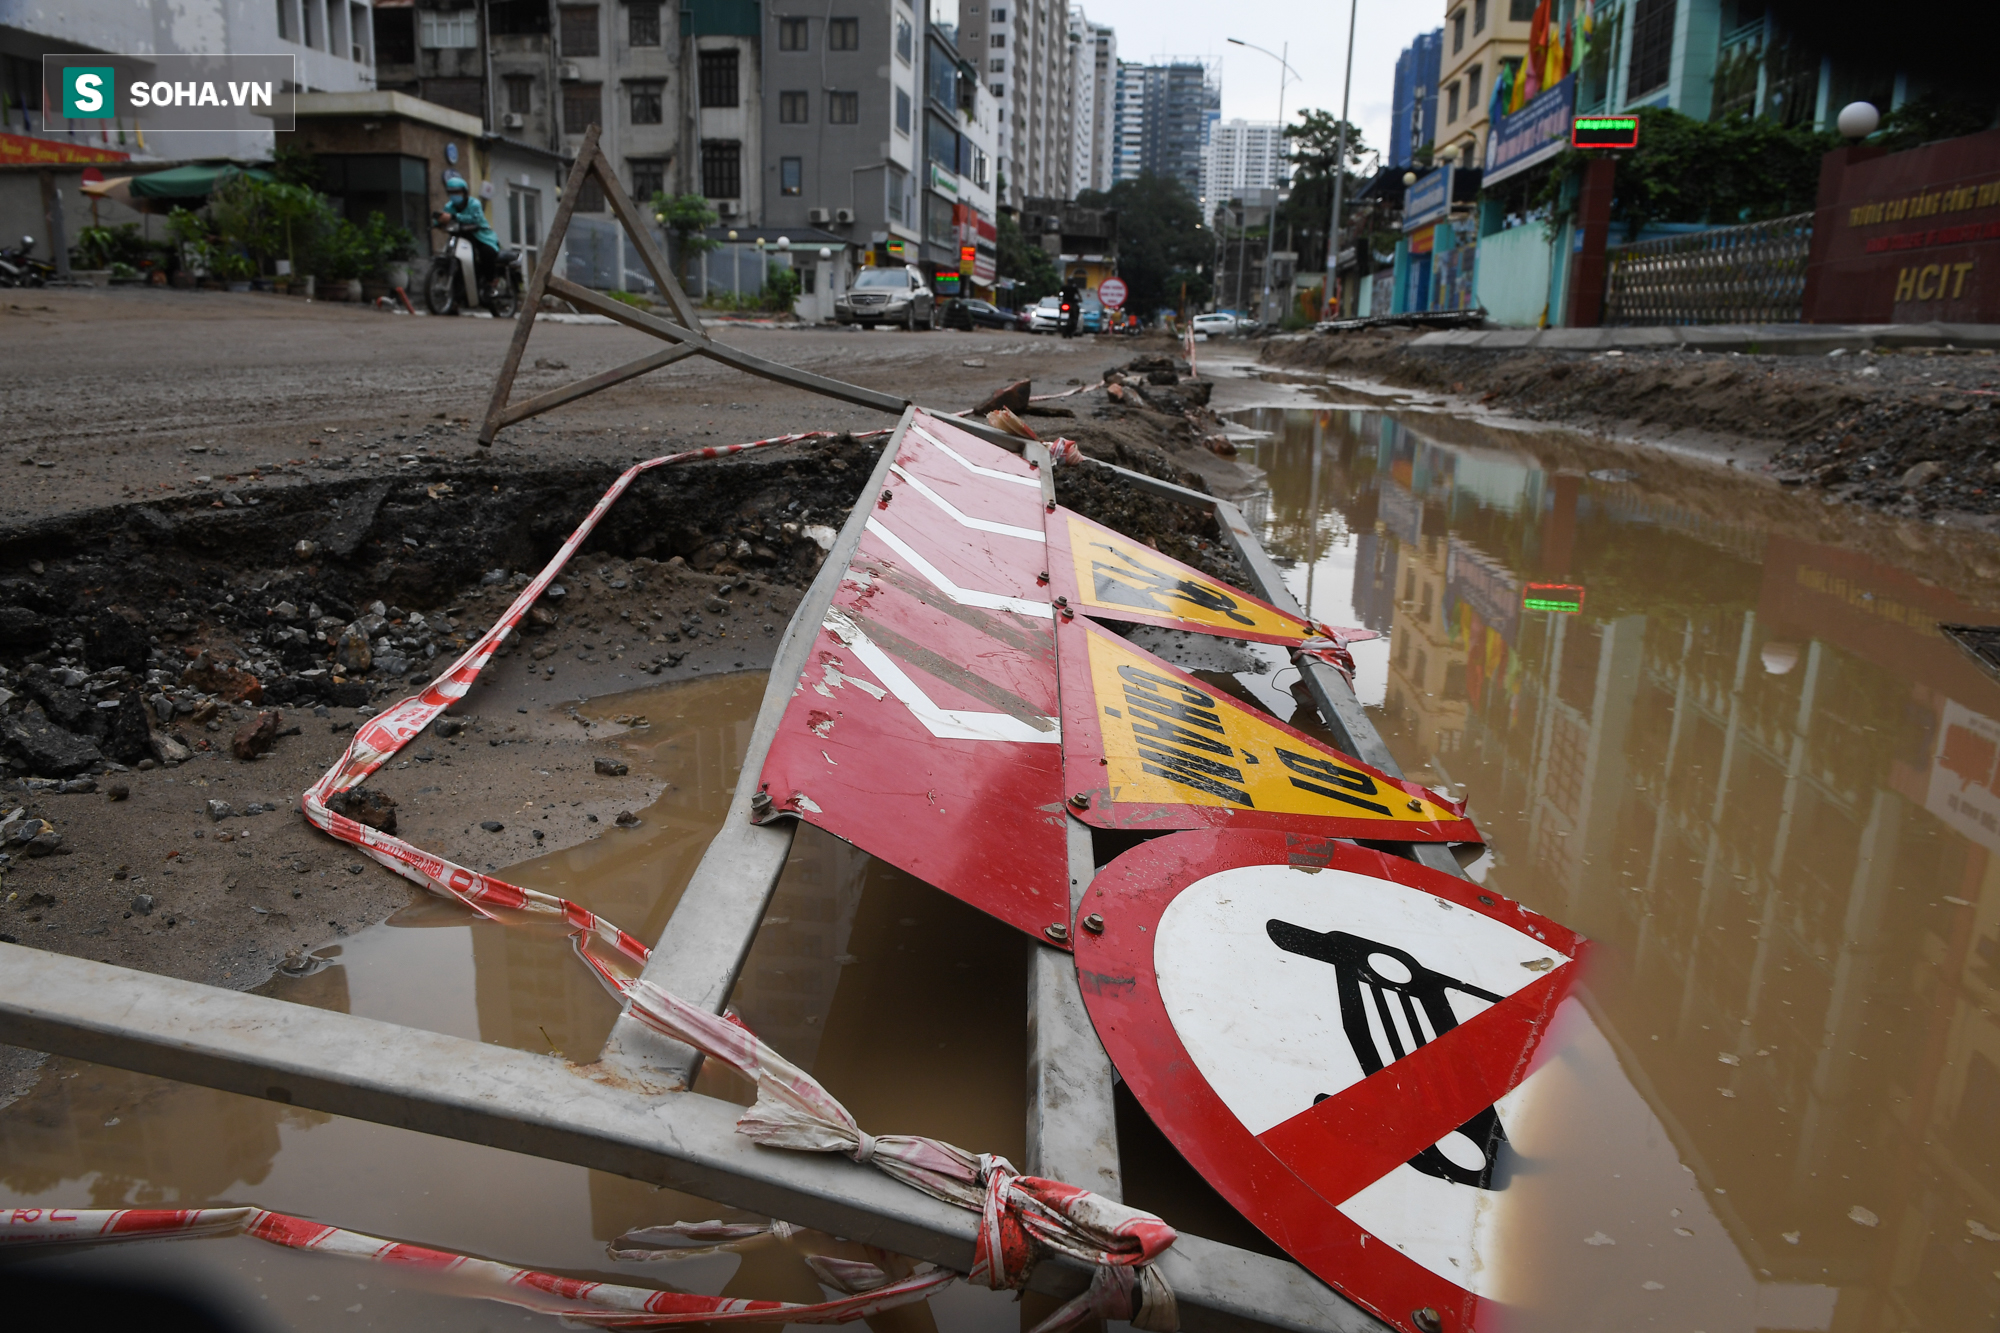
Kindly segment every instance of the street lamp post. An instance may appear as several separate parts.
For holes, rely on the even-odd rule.
[[[1350,0],[1350,26],[1348,40],[1341,117],[1333,166],[1334,174],[1332,209],[1327,250],[1323,304],[1333,296],[1337,274],[1341,211],[1344,191],[1344,163],[1348,134],[1348,122],[1354,40],[1358,0]]]
[[[1232,37],[1226,41],[1256,51],[1277,60],[1281,67],[1277,122],[1278,126],[1278,148],[1283,161],[1284,107],[1287,84],[1291,78],[1298,77],[1288,62],[1289,42],[1283,43],[1282,54],[1270,52],[1266,49]],[[1269,315],[1272,266],[1272,243],[1275,231],[1275,204],[1267,224],[1266,254],[1264,263],[1263,290],[1260,306],[1260,319]],[[1239,268],[1242,259],[1239,253]]]

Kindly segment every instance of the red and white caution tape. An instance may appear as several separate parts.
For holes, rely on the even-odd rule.
[[[1356,665],[1347,644],[1368,641],[1380,637],[1376,631],[1354,628],[1346,628],[1315,624],[1315,634],[1300,641],[1291,651],[1295,663],[1303,666],[1306,659],[1316,660],[1331,666],[1341,673],[1351,688],[1353,684]]]
[[[623,993],[630,1015],[651,1029],[725,1063],[757,1084],[757,1100],[736,1123],[739,1131],[763,1146],[846,1154],[936,1198],[982,1215],[969,1282],[994,1289],[1020,1288],[1045,1249],[1097,1266],[1145,1270],[1130,1281],[1101,1280],[1100,1303],[1128,1297],[1137,1303],[1119,1318],[1152,1319],[1136,1328],[1173,1330],[1173,1297],[1164,1280],[1149,1265],[1177,1239],[1174,1230],[1160,1218],[1063,1182],[1022,1175],[1003,1157],[971,1153],[941,1141],[917,1136],[873,1136],[860,1129],[851,1114],[811,1076],[783,1058],[738,1022],[690,1004],[643,980],[625,980],[579,949],[608,985]],[[1067,1320],[1045,1324],[1048,1329],[1062,1328],[1096,1309],[1080,1306]]]
[[[453,1285],[485,1299],[559,1316],[567,1323],[599,1328],[652,1328],[686,1324],[845,1324],[922,1300],[958,1277],[948,1270],[921,1264],[905,1278],[891,1280],[873,1265],[835,1259],[827,1270],[850,1280],[833,1286],[850,1293],[839,1299],[811,1304],[715,1297],[561,1277],[489,1260],[392,1241],[252,1206],[187,1210],[84,1210],[25,1208],[0,1211],[0,1244],[107,1242],[160,1238],[244,1234],[277,1245],[451,1277]]]
[[[606,945],[626,964],[644,965],[650,952],[642,942],[567,899],[523,888],[457,865],[332,811],[326,800],[363,782],[467,691],[500,646],[634,478],[652,468],[833,435],[811,432],[655,458],[627,469],[490,629],[425,689],[367,720],[340,761],[304,794],[301,810],[313,824],[424,887],[495,920],[502,911],[558,917],[570,928],[577,952],[642,1023],[739,1070],[759,1085],[758,1101],[738,1123],[739,1131],[766,1146],[845,1153],[939,1199],[981,1214],[971,1281],[996,1289],[1020,1288],[1044,1248],[1099,1267],[1130,1270],[1119,1277],[1100,1274],[1090,1291],[1034,1331],[1052,1333],[1096,1312],[1132,1319],[1144,1331],[1176,1328],[1172,1292],[1150,1265],[1177,1237],[1164,1220],[1061,1182],[1020,1175],[1003,1157],[974,1154],[927,1137],[869,1136],[825,1089],[735,1021],[707,1012],[633,976],[593,952],[592,941]],[[188,1227],[248,1229],[265,1240],[374,1257],[387,1249],[437,1257],[439,1266],[485,1274],[504,1285],[572,1288],[610,1306],[606,1314],[565,1312],[568,1317],[607,1326],[731,1319],[740,1311],[779,1312],[790,1322],[842,1322],[915,1299],[956,1277],[947,1270],[925,1269],[893,1282],[872,1265],[854,1265],[847,1277],[868,1290],[822,1307],[746,1301],[677,1306],[709,1299],[572,1281],[356,1235],[257,1209],[164,1213],[68,1213],[68,1219],[94,1219],[105,1235],[186,1228],[160,1219],[216,1217],[241,1212],[245,1221],[187,1222]],[[1060,439],[1052,450],[1060,462],[1077,461],[1075,444]],[[736,1243],[746,1237],[716,1233],[713,1244]],[[308,1244],[293,1239],[308,1231],[316,1237]]]
[[[655,468],[722,457],[750,450],[834,437],[835,432],[813,431],[674,454],[638,463],[622,473],[548,563],[481,638],[419,694],[404,699],[363,723],[343,756],[301,799],[302,812],[313,824],[430,891],[455,900],[490,919],[505,910],[560,918],[571,930],[591,935],[642,968],[650,952],[642,942],[567,899],[526,888],[465,868],[331,810],[325,802],[335,795],[361,784],[467,691],[497,650],[607,512],[640,474]],[[854,437],[858,439],[888,433],[879,430]]]

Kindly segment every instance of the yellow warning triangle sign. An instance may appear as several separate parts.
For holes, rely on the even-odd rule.
[[[1080,612],[1105,618],[1293,646],[1317,633],[1306,621],[1135,540],[1060,507],[1047,516],[1046,529],[1054,590]]]
[[[1101,627],[1080,618],[1058,622],[1065,772],[1073,813],[1098,827],[1161,830],[1225,825],[1286,830],[1310,835],[1405,841],[1483,842],[1460,802],[1448,801],[1419,784],[1391,777],[1195,679]]]

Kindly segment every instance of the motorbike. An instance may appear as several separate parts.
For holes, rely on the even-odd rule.
[[[1081,311],[1079,302],[1065,298],[1060,305],[1060,334],[1065,339],[1075,337],[1078,333]]]
[[[41,287],[55,275],[53,265],[32,257],[31,253],[34,243],[33,236],[23,236],[19,247],[0,249],[0,287]]]
[[[432,259],[425,280],[425,302],[432,315],[452,315],[478,304],[500,319],[512,318],[518,310],[522,290],[526,287],[522,251],[517,248],[501,250],[494,261],[494,272],[482,292],[477,277],[476,248],[472,238],[476,229],[440,219],[432,224],[447,233],[446,245]]]

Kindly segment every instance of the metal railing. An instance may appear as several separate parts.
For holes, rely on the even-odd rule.
[[[1722,227],[1608,248],[1604,321],[1605,325],[1666,325],[1792,323],[1801,319],[1813,214],[1808,212],[1746,224]]]

